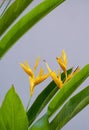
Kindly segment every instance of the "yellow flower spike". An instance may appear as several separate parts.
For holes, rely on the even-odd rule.
[[[27,61],[25,61],[24,64],[20,63],[20,65],[22,68],[29,76],[34,77],[34,74],[29,65]]]
[[[67,77],[67,58],[66,54],[64,50],[62,50],[62,55],[61,56],[56,58],[58,63],[66,75]]]
[[[50,75],[59,88],[62,88],[63,84],[60,77],[60,80],[59,78],[56,73],[57,72],[52,71],[47,63],[45,62],[47,68],[49,73],[50,73]]]

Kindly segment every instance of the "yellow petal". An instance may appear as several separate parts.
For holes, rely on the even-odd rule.
[[[49,74],[43,74],[45,75],[38,77],[40,76],[37,76],[34,82],[35,85],[37,85],[42,82],[49,77]]]
[[[67,78],[66,76],[66,80],[63,82],[65,83],[70,80],[73,76],[71,73],[70,76],[69,74]]]
[[[57,76],[60,81],[61,79],[61,74],[60,69],[58,69],[58,73]]]
[[[62,55],[63,61],[65,65],[66,67],[67,65],[67,58],[66,54],[64,50],[62,50]]]
[[[46,61],[45,64],[47,68],[49,73],[53,72],[52,71]]]
[[[34,77],[34,74],[30,67],[29,68],[28,62],[23,63],[25,64],[20,63],[20,65],[22,68],[29,76]]]
[[[63,84],[61,80],[58,78],[55,72],[51,72],[50,74],[52,78],[59,88],[62,88]]]
[[[51,70],[47,63],[45,63],[49,73],[50,73],[50,75],[59,88],[63,87],[61,86],[63,85],[61,80],[59,80],[59,79],[54,71]]]
[[[44,73],[44,71],[41,67],[40,70],[38,74],[39,77],[43,75]]]
[[[66,73],[67,70],[66,69],[67,66],[65,65],[60,57],[55,58],[57,59],[57,61],[64,72]]]
[[[80,69],[80,67],[77,67],[73,72],[72,74],[68,75],[68,77],[66,78],[65,82],[69,81]]]
[[[30,67],[27,60],[26,62],[25,60],[24,64],[27,68],[31,68]]]
[[[39,56],[36,60],[34,67],[34,70],[35,72],[38,66],[40,61],[40,57]]]
[[[64,50],[62,50],[62,55],[61,56],[56,58],[57,61],[60,66],[64,72],[67,77],[67,58],[66,54]]]

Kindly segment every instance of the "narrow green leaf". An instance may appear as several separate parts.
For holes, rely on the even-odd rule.
[[[36,118],[43,109],[47,104],[56,92],[57,92],[58,88],[54,82],[52,81],[41,93],[34,102],[31,107],[28,111],[27,114],[29,122],[29,125],[31,125],[31,124]]]
[[[38,120],[30,129],[31,130],[50,130],[50,127],[48,119],[48,115],[46,114]]]
[[[36,118],[43,109],[48,103],[54,95],[58,90],[59,89],[54,82],[53,80],[39,95],[34,102],[28,111],[27,114],[29,122],[29,125],[31,125],[31,124]],[[68,70],[67,73],[68,75],[71,74],[72,70],[72,68]],[[62,80],[66,79],[65,78],[65,76],[63,72],[62,74]]]
[[[79,86],[89,75],[89,64],[87,65],[83,68],[71,79],[66,83],[65,83],[63,88],[60,90],[58,92],[54,97],[50,103],[48,107],[48,112],[49,116],[50,116],[56,112],[56,111],[68,98]]]
[[[50,126],[51,124],[51,129],[54,130],[59,130],[60,129],[70,120],[78,113],[85,107],[89,104],[89,86],[87,87],[71,98],[63,107],[52,122],[51,122]]]
[[[34,0],[15,0],[11,5],[10,7],[9,5],[9,7],[4,14],[0,19],[0,35],[2,35],[5,31],[14,21],[15,19],[16,21],[16,18],[20,15],[23,10],[24,12],[24,9]]]
[[[1,4],[0,2],[0,17],[2,17],[5,12],[10,4],[11,0],[8,0],[6,4],[6,1],[5,0],[4,1],[3,0]]]
[[[44,1],[37,6],[28,13],[17,22],[7,33],[1,40],[0,43],[0,59],[10,47],[29,29],[34,25],[41,19],[55,8],[63,2],[66,0],[50,0],[52,1],[48,0],[46,0]]]
[[[11,86],[11,88],[7,93],[1,107],[2,112],[3,120],[6,130],[28,130],[28,121],[27,116],[22,103],[19,97],[15,91],[13,86],[12,88]]]

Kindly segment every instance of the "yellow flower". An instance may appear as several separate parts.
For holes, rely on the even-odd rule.
[[[64,72],[67,77],[67,61],[68,63],[67,58],[65,51],[63,49],[62,51],[62,55],[61,56],[56,58],[58,63]]]
[[[40,70],[37,76],[35,76],[35,71],[36,71],[39,64],[40,58],[39,60],[39,56],[36,60],[36,62],[34,66],[34,71],[32,70],[27,61],[23,64],[21,63],[20,65],[25,72],[29,75],[30,87],[30,96],[32,96],[33,95],[35,86],[42,82],[43,81],[47,78],[48,78],[49,74],[47,73],[48,74],[44,74],[44,71],[41,67]]]
[[[67,57],[65,52],[63,49],[62,54],[61,56],[57,58],[57,61],[64,72],[66,77],[65,76],[65,80],[64,83],[61,79],[61,74],[59,68],[58,70],[58,74],[56,74],[56,72],[51,70],[49,66],[45,60],[45,62],[47,69],[50,74],[50,75],[56,84],[59,88],[62,88],[64,84],[65,83],[71,79],[80,69],[79,67],[76,68],[74,72],[69,75],[67,75]]]
[[[56,72],[51,70],[48,64],[45,62],[47,68],[49,73],[50,73],[50,75],[56,84],[59,88],[62,88],[63,84],[61,80],[60,76],[57,76]]]

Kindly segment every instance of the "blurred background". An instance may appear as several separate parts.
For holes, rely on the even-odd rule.
[[[56,61],[56,57],[61,55],[61,52],[63,48],[66,52],[68,57],[68,68],[72,67],[77,68],[75,67],[80,66],[81,68],[85,65],[89,63],[89,0],[66,0],[66,1],[55,9],[48,15],[39,22],[21,38],[17,41],[17,42],[0,61],[0,104],[1,104],[6,93],[11,86],[13,84],[23,103],[26,108],[30,96],[29,93],[29,85],[28,76],[24,73],[22,69],[19,65],[19,63],[23,63],[27,59],[31,67],[33,67],[36,59],[39,55],[41,58],[40,66],[41,66],[46,69],[44,64],[43,62],[44,58],[47,61],[51,68],[56,70],[59,67]],[[84,130],[89,130],[89,122],[88,124],[89,118],[88,114],[89,112],[89,106],[88,106],[83,110],[68,123],[62,130],[80,130],[86,129]],[[47,79],[47,80],[35,88],[35,93],[33,97],[32,102],[33,102],[39,93],[43,89],[44,89],[51,80],[52,79]],[[42,0],[34,0],[34,1],[22,14],[18,19],[28,12],[29,11]],[[89,85],[89,80],[88,78],[74,94],[78,92],[79,90],[88,85]]]

